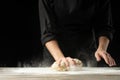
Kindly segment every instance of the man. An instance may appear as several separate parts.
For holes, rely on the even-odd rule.
[[[62,0],[39,0],[39,12],[40,16],[41,32],[41,40],[44,47],[44,56],[43,65],[45,66],[49,66],[55,61],[59,64],[57,65],[61,65],[61,62],[64,62],[68,67],[70,63],[74,65],[75,65],[75,60],[74,62],[73,58],[77,58],[83,61],[84,65],[85,66],[89,66],[88,62],[90,62],[90,66],[96,66],[96,60],[99,61],[102,59],[110,66],[114,66],[116,65],[115,61],[107,51],[108,46],[112,39],[114,30],[113,31],[111,20],[111,10],[110,1],[108,0]]]

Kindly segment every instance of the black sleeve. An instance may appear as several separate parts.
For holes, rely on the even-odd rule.
[[[55,31],[56,33],[55,28],[56,27],[55,20],[55,16],[52,9],[51,4],[52,6],[52,2],[49,2],[52,0],[39,0],[39,14],[40,20],[41,34],[41,41],[44,46],[45,44],[45,43],[53,39],[55,39]]]
[[[111,41],[113,37],[113,35],[115,31],[112,24],[112,18],[111,7],[110,0],[98,0],[97,5],[97,15],[95,21],[96,19],[95,23],[97,24],[94,26],[95,28],[96,37],[97,39],[101,36],[105,36]]]

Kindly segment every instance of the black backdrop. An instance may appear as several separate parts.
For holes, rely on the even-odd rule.
[[[1,38],[0,47],[1,45],[0,52],[0,66],[9,66],[7,67],[17,66],[19,61],[20,62],[23,64],[25,62],[30,62],[36,58],[42,59],[42,48],[40,40],[40,28],[38,12],[38,0],[17,0],[15,1],[3,2],[4,5],[1,12],[2,13],[1,18],[2,16],[1,20],[2,20],[0,32],[1,32]],[[119,9],[120,11],[120,6],[118,1],[111,0],[112,4],[112,8],[113,20],[114,26],[116,30],[112,43],[109,50],[112,55],[115,59],[118,65],[120,65],[120,55],[119,57],[120,50],[120,46],[119,48],[120,42],[120,14]]]

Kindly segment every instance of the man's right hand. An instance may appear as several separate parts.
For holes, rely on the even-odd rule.
[[[76,65],[76,63],[73,58],[69,57],[63,57],[61,58],[56,61],[59,66],[62,66],[64,64],[69,67],[71,65]]]

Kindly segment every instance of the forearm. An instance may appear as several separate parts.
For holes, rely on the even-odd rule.
[[[52,40],[48,42],[45,44],[45,45],[49,51],[50,53],[56,61],[59,60],[59,59],[64,57],[64,56],[60,48],[59,47],[59,46],[56,40]]]
[[[109,40],[107,37],[103,36],[99,37],[99,42],[98,49],[107,51],[108,46],[110,41]]]

